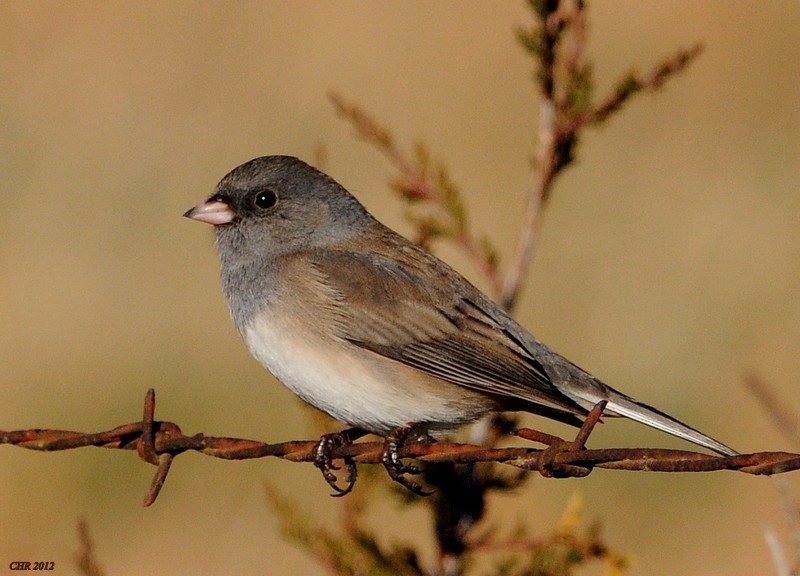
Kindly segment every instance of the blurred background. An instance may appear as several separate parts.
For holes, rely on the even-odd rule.
[[[390,166],[336,115],[325,93],[333,88],[382,120],[407,150],[421,140],[448,165],[465,195],[475,228],[510,254],[529,183],[537,109],[531,62],[515,40],[514,29],[531,21],[523,2],[456,2],[425,2],[5,2],[0,5],[0,394],[0,429],[43,427],[96,431],[140,419],[143,395],[150,386],[158,393],[157,417],[178,422],[185,431],[277,441],[309,437],[311,414],[251,358],[232,327],[219,287],[212,230],[181,218],[231,168],[258,155],[290,153],[311,161],[324,149],[326,171],[352,191],[380,220],[408,234],[401,204],[387,189]],[[677,49],[702,40],[706,53],[659,94],[638,97],[606,127],[585,134],[576,164],[557,184],[516,317],[537,336],[612,385],[679,417],[742,451],[800,449],[786,440],[743,383],[746,374],[758,374],[775,386],[784,405],[800,419],[800,80],[800,5],[795,1],[671,1],[655,3],[618,0],[591,5],[589,49],[602,95],[631,66],[643,72]],[[140,503],[154,471],[132,453],[91,449],[45,454],[4,446],[0,450],[0,567],[17,560],[53,560],[60,574],[74,573],[78,518],[88,520],[100,561],[110,574],[323,574],[304,552],[285,543],[263,494],[265,481],[278,486],[322,523],[335,524],[342,502],[328,497],[329,490],[313,467],[280,461],[223,462],[197,455],[180,456],[156,505],[144,510]],[[601,520],[609,543],[636,559],[632,574],[773,574],[762,531],[771,526],[789,546],[783,511],[773,480],[732,473],[667,475],[599,470],[586,479],[556,481],[534,476],[520,493],[496,499],[491,524],[511,526],[522,520],[532,533],[547,533],[573,493],[585,497],[587,518]],[[688,446],[629,422],[611,421],[592,437],[590,446]],[[427,515],[386,499],[381,517],[392,517],[392,537],[418,543],[430,532]],[[478,276],[455,250],[437,246],[437,252],[473,280]],[[786,477],[798,494],[797,473]]]

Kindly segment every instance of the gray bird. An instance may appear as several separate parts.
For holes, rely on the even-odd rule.
[[[361,430],[395,439],[387,450],[395,450],[410,425],[434,436],[454,429],[495,410],[525,411],[577,425],[598,402],[606,401],[605,415],[627,417],[725,455],[736,455],[733,450],[672,417],[611,388],[540,342],[490,299],[448,265],[377,221],[348,191],[326,175],[294,157],[270,156],[252,160],[227,173],[208,200],[188,211],[184,216],[214,225],[223,289],[233,320],[253,356],[296,395],[340,421]],[[395,480],[400,472],[395,452],[383,459]],[[350,438],[321,443],[321,462],[326,461],[324,453]],[[330,470],[323,470],[330,482]]]

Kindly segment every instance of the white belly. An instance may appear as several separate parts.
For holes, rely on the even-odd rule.
[[[331,336],[327,337],[314,330],[298,330],[296,318],[279,317],[267,311],[260,314],[245,330],[243,336],[253,356],[288,388],[304,400],[344,423],[379,434],[384,434],[397,427],[413,422],[431,423],[433,428],[449,429],[475,419],[492,408],[486,398],[461,387],[428,376],[414,369]]]

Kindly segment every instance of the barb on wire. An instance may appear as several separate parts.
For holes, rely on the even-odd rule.
[[[733,470],[755,475],[772,475],[800,469],[800,454],[785,452],[762,452],[729,456],[718,456],[683,450],[639,448],[587,449],[582,445],[586,434],[584,430],[574,442],[533,430],[524,428],[513,433],[518,437],[544,444],[548,448],[518,447],[499,448],[452,442],[415,443],[402,446],[398,451],[398,457],[416,459],[424,462],[464,464],[482,462],[495,462],[541,473],[551,477],[584,477],[595,468],[669,472],[704,472],[720,470]],[[91,446],[116,449],[136,450],[142,460],[157,466],[157,470],[144,501],[145,506],[151,505],[159,494],[175,456],[190,451],[228,460],[276,457],[295,462],[314,462],[318,440],[290,441],[270,444],[248,439],[207,436],[201,433],[187,437],[175,423],[155,420],[155,393],[151,388],[146,394],[143,420],[123,425],[99,433],[87,433],[50,429],[34,429],[14,431],[0,431],[0,444],[9,444],[38,451],[55,451]],[[348,458],[359,464],[381,464],[384,448],[384,441],[362,441],[336,448],[332,453],[334,459]]]

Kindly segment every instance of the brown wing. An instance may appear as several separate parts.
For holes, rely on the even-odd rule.
[[[399,247],[399,258],[390,258],[380,254],[330,250],[315,251],[312,257],[314,267],[327,278],[333,291],[342,302],[338,309],[339,336],[363,348],[401,362],[446,381],[492,395],[525,401],[541,406],[548,416],[561,415],[564,420],[572,421],[571,415],[584,415],[586,411],[556,388],[542,365],[513,333],[524,330],[514,323],[514,331],[507,327],[514,321],[453,270],[416,247],[404,244]]]

